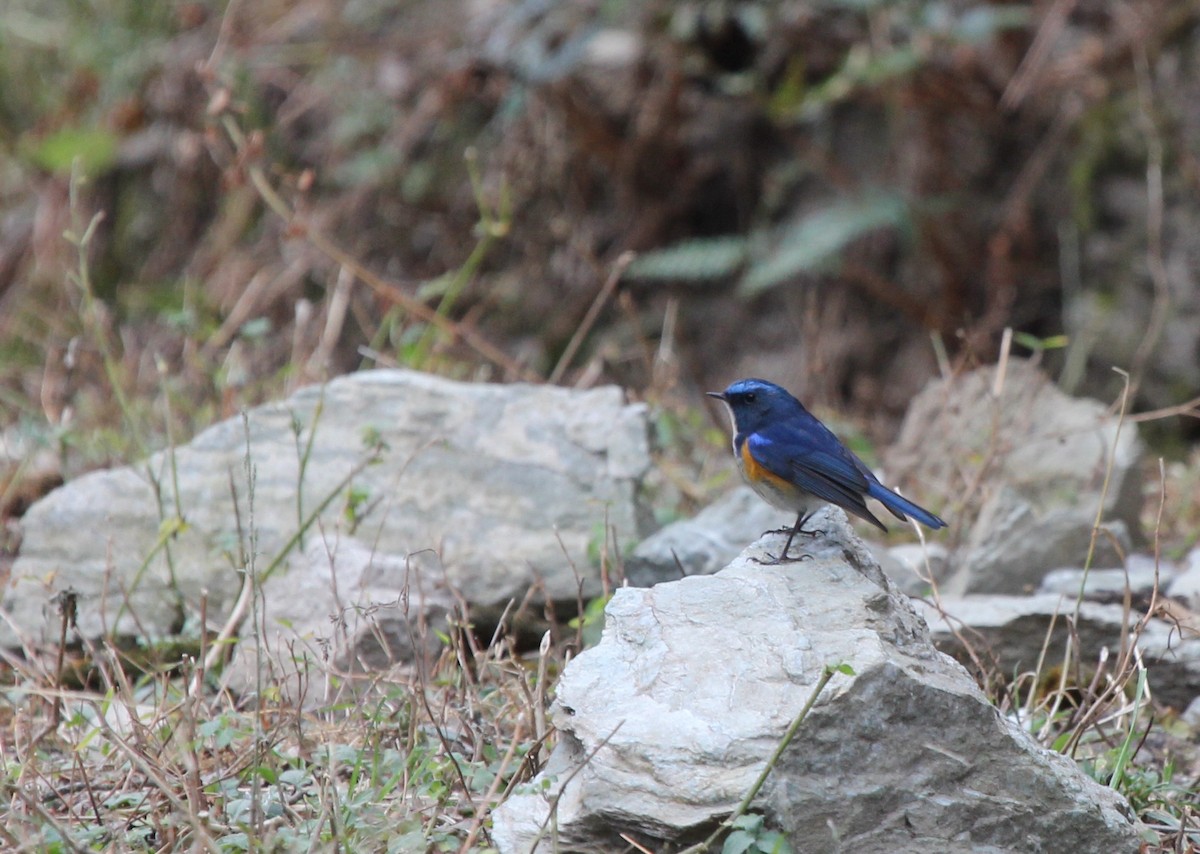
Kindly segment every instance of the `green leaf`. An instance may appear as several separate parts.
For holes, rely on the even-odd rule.
[[[734,830],[725,839],[722,848],[722,854],[742,854],[750,849],[756,843],[756,837],[752,834],[743,830]]]
[[[1031,9],[1013,4],[979,7],[966,11],[953,29],[954,36],[963,41],[970,43],[980,43],[995,37],[997,32],[1027,27],[1032,19]]]
[[[173,516],[165,518],[160,522],[158,534],[160,539],[165,539],[170,537],[174,537],[187,531],[189,527],[185,520],[181,517],[177,516]]]
[[[1045,350],[1065,348],[1069,343],[1069,336],[1063,335],[1050,336],[1043,339],[1029,333],[1017,331],[1013,335],[1013,341],[1018,344],[1034,352],[1040,352]]]
[[[1133,700],[1134,704],[1127,732],[1115,759],[1113,772],[1109,786],[1118,792],[1122,791],[1121,785],[1125,776],[1125,770],[1135,751],[1138,733],[1137,729],[1142,702],[1146,692],[1147,680],[1147,670],[1143,667],[1138,670],[1138,678]]]
[[[275,785],[278,781],[278,776],[275,769],[264,765],[258,765],[253,770],[253,774],[270,785]]]
[[[921,51],[910,45],[902,45],[878,51],[858,43],[849,50],[841,67],[822,82],[809,88],[801,101],[790,108],[785,108],[786,100],[772,101],[774,109],[772,115],[778,122],[811,121],[825,113],[830,106],[847,100],[862,89],[872,89],[913,74],[925,60]]]
[[[835,9],[841,8],[858,12],[868,12],[873,10],[878,7],[882,7],[891,0],[825,0],[825,5]]]
[[[104,171],[117,161],[118,137],[110,131],[96,128],[64,128],[33,144],[29,150],[29,156],[37,165],[49,171],[62,175],[69,175],[77,157],[85,174],[93,176]]]
[[[842,662],[836,665],[833,665],[831,669],[844,675],[851,676],[855,676],[856,672],[850,664]]]
[[[590,600],[585,607],[583,613],[569,620],[569,627],[573,629],[582,629],[584,647],[593,647],[599,642],[605,623],[605,608],[611,596],[602,596]]]
[[[428,848],[428,843],[422,829],[418,828],[391,838],[388,843],[387,854],[408,854],[412,852],[425,852]]]
[[[243,339],[254,341],[264,339],[271,331],[272,326],[270,318],[265,317],[258,317],[246,321],[240,328],[238,333]]]
[[[841,201],[808,216],[784,231],[777,249],[764,260],[753,264],[742,281],[740,291],[745,296],[755,295],[804,272],[827,271],[835,267],[843,250],[857,238],[880,228],[908,226],[911,217],[908,202],[896,193],[872,193],[857,199]]]
[[[793,850],[785,835],[778,831],[765,831],[759,835],[755,843],[758,850],[767,854],[792,854]]]
[[[668,247],[647,252],[638,256],[625,271],[624,277],[630,279],[699,281],[721,278],[735,273],[746,260],[748,242],[746,238],[738,235],[721,236],[686,240]]]
[[[425,282],[419,286],[415,295],[418,300],[425,301],[437,297],[443,297],[448,291],[453,283],[457,271],[450,271]]]
[[[763,824],[763,815],[756,813],[746,813],[733,820],[730,824],[731,827],[748,831],[756,836]]]

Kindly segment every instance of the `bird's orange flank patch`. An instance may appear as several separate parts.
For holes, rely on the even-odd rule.
[[[784,494],[794,492],[796,488],[791,482],[769,470],[757,462],[751,454],[748,440],[741,444],[740,455],[745,477],[751,482],[765,482]]]

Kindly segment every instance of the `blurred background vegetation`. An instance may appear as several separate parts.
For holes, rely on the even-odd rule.
[[[848,412],[869,435],[889,436],[910,398],[932,374],[994,360],[1004,328],[1016,330],[1014,353],[1036,356],[1069,391],[1115,401],[1121,389],[1114,365],[1132,373],[1136,411],[1180,405],[1200,388],[1199,264],[1200,7],[1185,0],[1049,0],[1034,4],[944,0],[645,0],[292,0],[149,2],[138,0],[8,0],[0,10],[0,417],[7,441],[52,448],[63,476],[140,453],[289,388],[363,366],[401,364],[459,377],[621,383],[644,398],[696,408],[696,392],[750,373],[783,382],[817,405]],[[1151,424],[1168,455],[1185,456],[1195,422],[1176,417]],[[21,504],[11,477],[2,503]]]
[[[1127,374],[1140,429],[1173,464],[1148,472],[1147,530],[1162,531],[1165,554],[1181,559],[1200,534],[1200,452],[1195,451],[1200,366],[1200,5],[1190,0],[559,0],[1,0],[0,5],[0,582],[19,547],[19,516],[46,490],[91,468],[130,461],[261,401],[360,367],[400,365],[466,379],[621,384],[653,406],[662,458],[653,476],[660,518],[701,504],[733,474],[723,429],[699,393],[751,374],[790,386],[870,457],[870,441],[890,439],[911,398],[931,377],[995,361],[1007,328],[1017,355],[1034,357],[1069,392],[1117,402]],[[345,826],[425,850],[432,824],[378,818],[396,779],[415,780],[441,805],[457,785],[428,733],[426,749],[384,757],[396,775],[355,795]],[[1141,810],[1174,775],[1173,760],[1152,774],[1131,768],[1124,785]],[[209,718],[201,734],[228,743],[257,734],[224,716]],[[396,727],[390,714],[368,719],[368,730]],[[1162,525],[1155,516],[1160,486],[1168,497]],[[1189,784],[1183,822],[1196,810]],[[460,846],[447,831],[438,850]]]

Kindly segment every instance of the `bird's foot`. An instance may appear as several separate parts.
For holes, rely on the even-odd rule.
[[[811,538],[820,535],[824,535],[826,531],[820,530],[796,530],[791,526],[785,526],[780,528],[765,530],[761,536],[785,534],[791,535],[802,534]]]
[[[786,552],[779,556],[773,556],[768,553],[765,558],[752,557],[750,560],[762,566],[774,566],[786,563],[794,563],[812,559],[812,555],[808,554],[802,554],[794,556],[789,556]]]

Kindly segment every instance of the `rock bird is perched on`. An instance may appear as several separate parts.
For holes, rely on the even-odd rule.
[[[799,514],[778,561],[786,561],[792,541],[809,517],[824,503],[834,504],[886,531],[886,526],[867,508],[866,497],[874,498],[902,521],[911,517],[931,529],[945,528],[947,522],[882,485],[868,467],[783,387],[758,379],[741,379],[722,391],[706,393],[724,402],[733,420],[733,451],[743,477],[758,494],[775,507]]]

